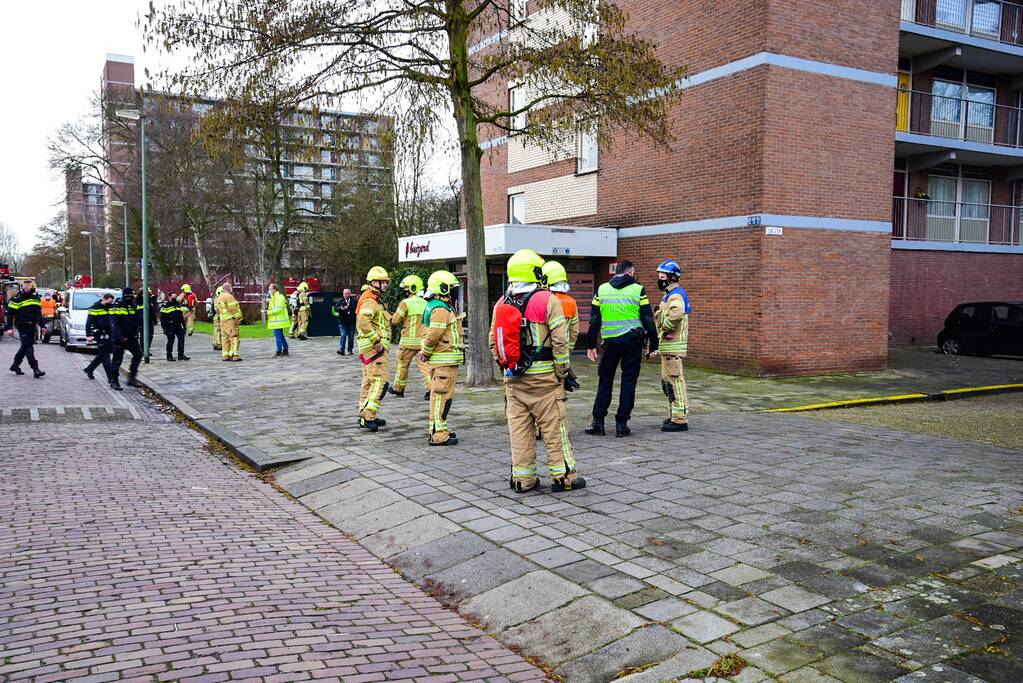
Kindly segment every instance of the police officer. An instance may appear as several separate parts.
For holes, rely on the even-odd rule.
[[[590,349],[587,355],[592,362],[597,360],[599,346],[597,337],[598,331],[603,342],[598,372],[599,384],[592,412],[592,426],[584,431],[592,435],[605,435],[605,419],[610,405],[615,375],[620,364],[622,369],[622,374],[618,408],[615,416],[617,437],[628,436],[631,432],[628,424],[635,401],[635,390],[642,363],[644,345],[648,341],[651,353],[658,348],[657,332],[653,314],[645,289],[634,279],[635,269],[631,262],[622,259],[617,265],[614,278],[600,286],[593,300],[588,335]]]
[[[498,307],[509,303],[524,311],[524,318],[535,346],[527,351],[533,361],[521,375],[505,376],[506,412],[511,442],[512,458],[510,488],[522,494],[538,486],[534,424],[539,426],[547,449],[552,493],[584,488],[587,482],[579,475],[569,436],[564,382],[570,368],[570,357],[568,343],[568,327],[561,302],[557,297],[541,290],[543,260],[534,250],[524,249],[513,254],[507,265],[508,288],[502,301],[495,306],[491,327],[490,348],[495,360],[499,358],[495,335]]]
[[[174,293],[160,306],[160,322],[162,330],[167,338],[166,351],[167,362],[175,362],[174,345],[177,341],[177,360],[191,360],[184,352],[185,338],[185,323],[183,309]]]
[[[97,343],[97,353],[94,359],[83,369],[89,379],[94,379],[94,372],[96,368],[102,365],[110,387],[118,391],[122,390],[116,375],[112,374],[112,326],[113,322],[111,311],[114,299],[113,295],[109,293],[104,293],[101,298],[90,307],[86,321],[86,336]]]
[[[296,314],[294,332],[293,336],[300,340],[306,340],[308,327],[310,319],[311,308],[309,296],[309,285],[304,281],[299,284],[297,291]]]
[[[448,446],[458,444],[458,439],[454,432],[449,430],[447,420],[454,395],[460,366],[464,361],[464,344],[461,319],[455,312],[460,284],[456,276],[448,271],[437,271],[429,276],[425,300],[427,305],[420,319],[424,329],[419,358],[421,365],[427,365],[429,380],[430,419],[429,426],[431,446]]]
[[[395,377],[390,392],[398,398],[402,398],[408,381],[409,371],[412,360],[417,358],[417,364],[428,390],[430,370],[418,357],[422,347],[422,336],[425,331],[423,315],[427,308],[427,301],[423,296],[423,281],[415,274],[404,277],[398,285],[405,297],[399,304],[391,320],[392,325],[402,325],[402,329],[397,356],[397,367]]]
[[[669,414],[660,431],[669,432],[689,431],[687,391],[683,373],[683,360],[687,354],[688,330],[688,316],[692,309],[686,291],[678,284],[683,270],[677,262],[669,259],[662,262],[657,268],[658,286],[664,294],[656,312],[656,321],[659,337],[659,353],[661,360],[661,370],[662,388],[669,401]],[[650,355],[658,355],[657,350]]]
[[[33,372],[34,379],[44,377],[45,372],[40,370],[34,352],[34,348],[36,334],[42,320],[40,298],[35,289],[35,283],[29,280],[22,282],[21,288],[15,296],[11,298],[7,305],[8,314],[5,325],[7,334],[13,337],[14,327],[18,330],[20,341],[20,346],[14,357],[10,370],[17,375],[25,374],[20,367],[22,360],[27,358],[29,365]]]
[[[111,309],[111,329],[113,340],[113,349],[111,367],[111,373],[113,377],[117,378],[126,350],[133,356],[130,362],[127,384],[134,387],[140,386],[136,378],[138,369],[142,359],[142,352],[138,343],[139,311],[135,303],[134,292],[129,286],[122,290],[122,296],[115,301]]]
[[[357,307],[356,328],[357,333],[356,340],[363,372],[360,394],[359,415],[359,428],[374,432],[387,423],[378,417],[378,411],[389,386],[389,353],[391,330],[391,319],[381,299],[389,286],[390,276],[383,267],[375,266],[369,270]]]

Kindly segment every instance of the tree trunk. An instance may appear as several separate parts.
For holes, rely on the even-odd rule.
[[[494,379],[489,347],[489,317],[488,282],[485,251],[485,235],[482,204],[481,167],[482,152],[478,144],[477,123],[472,104],[468,75],[467,32],[452,31],[451,44],[454,77],[451,91],[460,149],[462,185],[462,218],[466,235],[467,275],[467,309],[468,331],[466,354],[467,368],[466,385],[476,387],[490,385]]]

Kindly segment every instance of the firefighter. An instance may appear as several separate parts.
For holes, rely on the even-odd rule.
[[[138,342],[139,316],[139,307],[135,304],[133,288],[127,287],[122,290],[122,296],[113,303],[111,310],[111,329],[113,340],[113,348],[111,366],[111,375],[116,378],[119,374],[125,351],[131,352],[132,357],[130,363],[127,384],[134,387],[139,386],[136,377],[142,358],[142,351]]]
[[[222,337],[220,317],[214,304],[215,299],[222,293],[223,288],[218,286],[215,291],[214,298],[208,299],[207,314],[211,319],[213,324],[213,329],[212,348],[215,350],[222,350]]]
[[[104,293],[101,298],[90,307],[86,321],[86,336],[91,341],[95,341],[97,348],[97,356],[83,369],[89,379],[94,379],[94,371],[102,364],[110,388],[122,391],[117,375],[112,373],[112,309],[114,298],[111,293]]]
[[[567,293],[570,289],[567,272],[563,265],[556,261],[547,261],[544,265],[542,271],[546,287],[561,301],[566,319],[568,323],[569,352],[574,351],[579,334],[579,319],[577,301]]]
[[[239,303],[232,294],[232,286],[224,283],[221,287],[221,292],[214,304],[221,321],[222,351],[222,361],[240,362],[242,360],[239,355],[240,335],[240,325],[243,317]]]
[[[166,360],[174,363],[174,345],[177,341],[177,360],[185,361],[191,359],[184,354],[185,336],[185,329],[184,310],[177,298],[173,292],[168,299],[160,306],[160,325],[167,338],[166,351]]]
[[[431,446],[448,446],[457,444],[458,440],[454,432],[448,429],[447,419],[451,406],[458,377],[459,366],[464,362],[464,344],[461,318],[455,311],[459,281],[450,271],[437,271],[430,275],[424,301],[428,302],[421,318],[421,323],[424,328],[419,361],[427,366],[429,375],[430,409],[429,429]]]
[[[296,316],[293,336],[300,340],[306,340],[311,311],[309,295],[309,284],[304,281],[299,284],[297,291]]]
[[[501,306],[512,305],[523,313],[530,348],[522,349],[532,362],[518,374],[509,369],[505,373],[506,413],[511,441],[512,459],[510,486],[516,492],[523,493],[538,487],[534,423],[539,426],[547,449],[552,493],[584,488],[587,481],[577,474],[577,464],[572,451],[567,420],[565,380],[568,376],[570,362],[568,326],[561,300],[541,288],[543,260],[535,251],[524,249],[517,252],[509,259],[507,267],[509,286],[504,297],[495,307],[491,326],[490,345],[493,356],[500,361],[504,354],[499,347],[495,333]]]
[[[642,364],[644,347],[648,341],[650,352],[656,351],[658,346],[657,331],[652,309],[644,287],[635,280],[635,268],[631,262],[622,259],[616,267],[614,278],[600,286],[593,300],[588,334],[589,340],[588,358],[595,363],[599,351],[598,388],[592,411],[592,425],[584,431],[588,434],[605,436],[604,422],[610,405],[615,376],[620,364],[622,371],[618,408],[615,417],[615,437],[625,437],[632,433],[628,425],[635,402],[635,391]],[[602,348],[597,341],[598,331],[602,340]]]
[[[390,317],[380,298],[389,286],[390,277],[384,267],[374,266],[369,271],[357,307],[356,327],[357,333],[356,341],[363,372],[360,394],[359,415],[359,428],[374,432],[387,423],[377,416],[382,401],[388,390],[389,370],[388,350],[390,346],[391,328]]]
[[[41,320],[41,311],[40,298],[35,289],[35,283],[30,280],[24,280],[17,294],[11,298],[7,305],[8,314],[5,318],[5,330],[9,336],[13,336],[14,328],[17,328],[20,340],[20,346],[14,357],[10,370],[17,375],[25,375],[20,366],[23,359],[27,359],[29,365],[33,372],[34,379],[44,377],[45,372],[40,370],[34,352],[35,339]]]
[[[57,308],[58,304],[54,295],[48,293],[41,299],[41,325],[42,341],[47,344],[51,335],[57,331],[58,322],[57,315]]]
[[[189,284],[186,283],[181,285],[181,292],[180,303],[185,310],[183,311],[187,335],[192,336],[194,328],[195,318],[195,307],[197,303],[197,298]]]
[[[390,392],[398,398],[402,398],[408,381],[409,371],[412,360],[416,359],[425,386],[429,392],[430,369],[419,358],[424,330],[423,316],[428,304],[423,295],[423,283],[421,278],[416,275],[408,275],[400,282],[399,286],[405,297],[399,304],[391,320],[392,325],[402,325],[402,329],[397,356],[397,367],[395,377]]]
[[[651,358],[660,355],[662,388],[669,401],[669,415],[662,425],[661,431],[668,432],[689,431],[687,393],[683,370],[683,360],[687,354],[688,330],[688,315],[692,310],[686,291],[678,284],[683,270],[675,260],[664,260],[657,268],[658,286],[664,294],[655,316],[659,339],[659,350],[651,353]]]

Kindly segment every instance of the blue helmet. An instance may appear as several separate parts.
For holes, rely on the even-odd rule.
[[[682,273],[682,269],[678,262],[672,259],[668,259],[661,262],[657,267],[656,272],[661,273],[665,273],[675,278],[680,278]]]

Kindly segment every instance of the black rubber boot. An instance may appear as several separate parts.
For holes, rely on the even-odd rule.
[[[605,436],[606,434],[604,420],[600,418],[593,418],[591,427],[585,429],[585,433],[590,435]]]
[[[377,417],[375,421],[376,425],[380,427],[386,426],[387,422],[385,419]]]
[[[518,493],[526,493],[535,489],[539,487],[539,481],[537,478],[532,485],[528,487],[523,487],[521,483],[517,481],[512,477],[509,482],[511,489]]]
[[[33,377],[35,378],[39,378],[43,377],[46,373],[43,371],[37,368],[33,368]]]
[[[404,398],[404,388],[397,390],[393,387],[391,387],[388,392],[397,398]]]
[[[426,391],[424,395],[423,400],[429,400],[431,392],[430,391]]]
[[[453,446],[458,444],[458,439],[454,432],[449,432],[449,438],[446,442],[440,443],[435,443],[431,440],[429,443],[430,446]]]
[[[139,387],[141,386],[134,375],[130,375],[126,382],[127,385],[133,387]]]
[[[379,427],[377,420],[365,420],[364,418],[360,418],[358,423],[360,428],[374,433],[378,431]]]
[[[551,488],[552,492],[562,492],[586,488],[586,480],[581,476],[577,476],[574,482],[566,483],[564,479],[556,479],[552,481]]]
[[[661,427],[661,432],[685,432],[689,431],[689,427],[687,423],[683,424],[675,423],[669,421]]]
[[[20,367],[12,365],[9,370],[13,372],[17,375],[23,375],[25,374],[23,370],[22,371]]]
[[[631,429],[628,427],[627,422],[616,422],[615,433],[615,437],[625,437],[631,435]]]
[[[109,387],[114,390],[119,391],[123,391],[123,389],[119,383],[119,382],[115,380],[110,382],[109,383]]]
[[[176,359],[171,355],[168,355],[165,359],[169,362],[175,362]]]
[[[94,380],[95,379],[93,371],[92,371],[87,368],[83,368],[83,371],[90,380]]]
[[[187,361],[191,358],[185,355],[182,355],[178,357],[178,360],[183,361]]]

